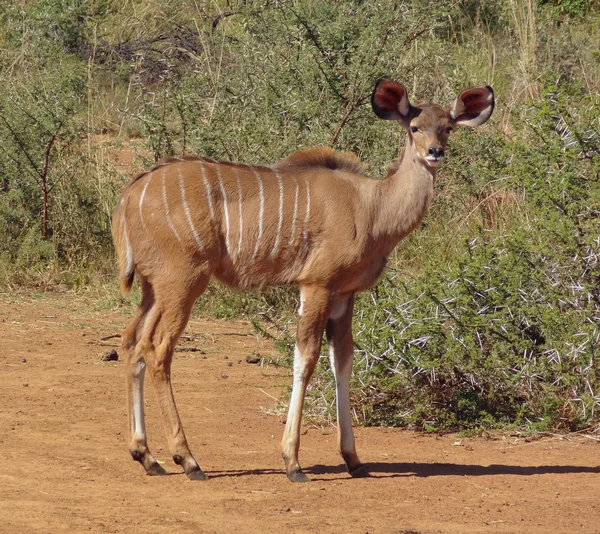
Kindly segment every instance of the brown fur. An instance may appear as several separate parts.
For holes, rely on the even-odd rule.
[[[411,107],[404,87],[386,79],[377,83],[372,98],[373,111],[382,118],[398,121],[409,132],[402,162],[386,180],[373,180],[364,176],[357,157],[322,147],[301,151],[273,167],[221,162],[201,157],[172,158],[135,177],[125,190],[113,214],[113,236],[120,263],[121,288],[125,293],[131,286],[135,271],[141,283],[142,299],[139,308],[123,334],[132,458],[141,463],[148,474],[165,474],[148,449],[143,412],[143,378],[147,365],[166,425],[169,445],[174,460],[192,480],[205,478],[187,444],[172,393],[170,375],[174,347],[189,318],[193,304],[205,290],[211,275],[236,289],[295,283],[300,289],[302,310],[298,321],[293,389],[282,444],[287,476],[292,481],[307,481],[298,461],[301,417],[306,388],[319,357],[323,332],[327,338],[335,373],[338,408],[338,447],[351,475],[362,473],[351,427],[349,384],[353,358],[352,321],[354,294],[377,283],[392,248],[422,221],[433,195],[436,171],[451,128],[460,123],[475,126],[487,120],[493,108],[493,94],[490,88],[475,88],[460,96],[448,111],[435,104]]]

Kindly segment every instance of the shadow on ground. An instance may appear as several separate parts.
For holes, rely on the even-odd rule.
[[[536,475],[553,474],[600,473],[600,466],[547,465],[535,466],[522,466],[499,464],[492,464],[487,466],[467,464],[445,463],[425,463],[378,462],[363,464],[372,477],[383,476],[410,476],[421,477],[444,476],[482,476],[505,475],[528,476]],[[337,474],[345,472],[345,464],[335,466],[315,465],[306,469],[307,473],[316,475]]]
[[[553,474],[559,474],[600,473],[600,466],[549,465],[533,466],[523,466],[496,464],[486,466],[467,464],[445,463],[425,463],[378,462],[363,464],[372,478],[383,477],[401,477],[470,476],[474,477],[481,476],[505,475],[526,476]],[[281,469],[254,469],[252,470],[223,470],[209,473],[210,478],[248,476],[263,475],[285,475],[285,471]],[[345,473],[346,469],[344,464],[333,466],[318,464],[304,469],[305,473],[311,475],[329,475]]]

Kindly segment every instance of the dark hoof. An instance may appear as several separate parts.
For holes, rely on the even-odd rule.
[[[288,479],[292,482],[297,483],[303,483],[310,482],[310,479],[301,471],[295,471],[291,472],[288,472],[287,475]]]
[[[200,469],[189,472],[190,473],[186,473],[187,477],[191,480],[195,480],[202,481],[208,480],[208,476]]]
[[[371,476],[369,472],[367,470],[364,465],[359,465],[359,466],[352,469],[353,470],[348,470],[351,477],[356,478],[366,478]]]
[[[130,454],[133,460],[143,465],[144,463],[144,455],[145,454],[140,451],[136,450],[130,450]]]
[[[168,474],[166,470],[161,466],[157,463],[154,463],[147,471],[147,475],[152,476],[161,476],[166,475]]]

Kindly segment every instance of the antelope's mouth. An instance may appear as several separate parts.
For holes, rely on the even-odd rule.
[[[429,155],[425,157],[425,160],[429,166],[433,167],[437,167],[443,161],[444,157],[445,156],[435,156]]]

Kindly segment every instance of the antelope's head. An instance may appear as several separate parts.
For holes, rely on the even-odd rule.
[[[430,168],[436,168],[443,159],[448,138],[454,128],[459,125],[475,127],[485,123],[492,114],[495,102],[492,88],[488,86],[476,87],[461,92],[453,104],[446,109],[432,102],[415,106],[410,103],[404,86],[392,80],[381,79],[376,84],[371,97],[372,109],[378,117],[387,120],[396,120],[408,131],[408,145],[421,163]]]

